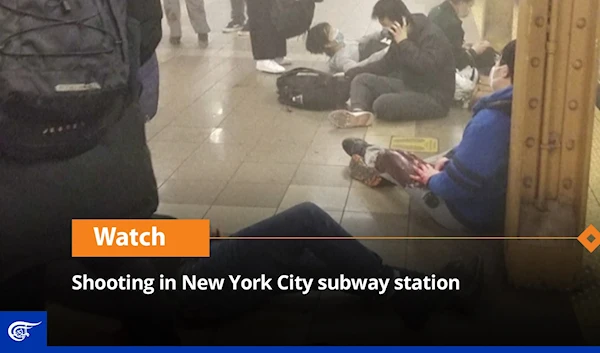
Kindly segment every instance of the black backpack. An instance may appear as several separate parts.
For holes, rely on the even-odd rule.
[[[310,28],[314,17],[315,7],[315,2],[320,2],[323,0],[274,0],[271,9],[271,18],[274,26],[280,35],[285,37],[287,39],[299,36],[307,32]]]
[[[128,24],[127,1],[119,0],[0,0],[0,156],[27,162],[67,158],[78,155],[96,146],[108,128],[112,126],[121,118],[123,111],[132,98],[130,82],[130,54],[128,44]]]
[[[277,79],[277,84],[279,99],[280,103],[293,107],[316,111],[331,110],[344,107],[344,106],[350,95],[350,81],[344,77],[337,77],[327,73],[308,68],[297,68],[286,73]]]

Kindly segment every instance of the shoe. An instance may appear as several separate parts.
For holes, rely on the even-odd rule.
[[[244,26],[244,24],[237,23],[233,21],[232,21],[223,29],[223,33],[230,33],[239,32]]]
[[[370,112],[364,111],[354,111],[354,112],[343,110],[339,110],[331,113],[328,118],[331,123],[338,128],[342,129],[347,128],[366,127],[371,126],[375,118],[374,114]]]
[[[478,84],[480,76],[479,71],[475,68],[471,66],[466,67],[460,71],[458,71],[458,74],[465,78],[469,80],[474,84]]]
[[[169,41],[171,45],[180,45],[181,43],[181,37],[170,37]]]
[[[285,72],[286,70],[283,66],[279,65],[276,61],[272,60],[258,60],[256,64],[256,69],[259,71],[272,74],[280,74]]]
[[[292,65],[292,61],[286,58],[287,57],[283,57],[281,58],[276,58],[275,61],[276,62],[280,65],[283,66],[288,66]]]
[[[356,154],[357,155],[353,155],[349,166],[350,174],[351,178],[355,180],[359,181],[368,186],[373,188],[379,186],[383,180],[378,171],[374,168],[367,166],[364,160],[360,155]]]
[[[209,37],[207,33],[202,33],[204,34],[198,34],[198,40],[200,47],[204,49],[208,47],[209,43]]]
[[[470,67],[467,67],[461,71],[457,71],[455,77],[456,81],[455,98],[454,96],[455,101],[462,102],[466,102],[470,101],[472,97],[476,87],[479,80],[479,76],[476,70]]]
[[[238,33],[239,36],[249,36],[250,34],[250,28],[249,23],[246,23],[243,27]]]
[[[370,146],[365,140],[357,138],[348,138],[342,141],[342,146],[345,152],[350,156],[359,155],[362,159],[365,156],[366,150]]]

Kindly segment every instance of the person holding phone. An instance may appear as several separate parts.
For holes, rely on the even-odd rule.
[[[465,128],[461,142],[450,151],[430,159],[421,160],[406,152],[373,145],[361,139],[349,138],[343,141],[342,146],[346,153],[352,157],[349,176],[370,186],[376,186],[383,179],[403,187],[411,198],[411,206],[415,205],[428,213],[435,222],[447,229],[454,231],[478,234],[500,234],[504,225],[508,176],[511,121],[517,42],[512,40],[503,50],[499,59],[491,71],[489,84],[493,93],[481,99],[473,109],[473,117]]]
[[[455,86],[455,63],[451,46],[445,34],[423,14],[411,14],[402,0],[379,0],[374,7],[372,17],[379,20],[380,24],[391,33],[392,43],[388,52],[382,59],[364,66],[354,68],[346,72],[346,76],[352,80],[351,89],[351,103],[349,111],[343,110],[331,113],[329,119],[338,128],[369,126],[375,118],[394,121],[439,118],[446,116],[454,100]]]

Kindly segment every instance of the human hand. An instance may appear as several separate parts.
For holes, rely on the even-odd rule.
[[[485,51],[486,50],[491,47],[491,44],[487,41],[483,41],[473,45],[472,49],[479,55],[483,54]]]
[[[395,22],[394,23],[389,30],[392,35],[393,39],[394,42],[398,44],[407,39],[408,35],[408,27],[405,19],[401,19],[403,23]]]
[[[446,164],[451,160],[447,159],[449,158],[443,157],[441,158],[435,162],[434,167],[436,170],[441,171],[445,168]]]
[[[429,164],[421,164],[414,167],[416,175],[411,175],[411,179],[420,183],[424,185],[428,185],[430,179],[437,174],[441,173],[441,171],[437,170]]]

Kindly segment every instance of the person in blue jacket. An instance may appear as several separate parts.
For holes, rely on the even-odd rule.
[[[467,126],[460,144],[441,158],[420,163],[417,159],[410,161],[410,154],[370,145],[359,139],[348,139],[344,141],[343,146],[346,152],[353,157],[351,168],[352,175],[357,179],[371,183],[379,177],[389,180],[404,187],[411,196],[411,200],[422,205],[440,225],[455,231],[484,232],[497,232],[503,228],[509,160],[509,151],[511,128],[511,112],[513,92],[513,78],[515,63],[516,41],[512,41],[503,49],[501,57],[491,71],[490,82],[494,93],[480,100],[474,108],[474,116]],[[359,172],[358,164],[363,166],[362,173]],[[370,171],[380,175],[375,177]]]

